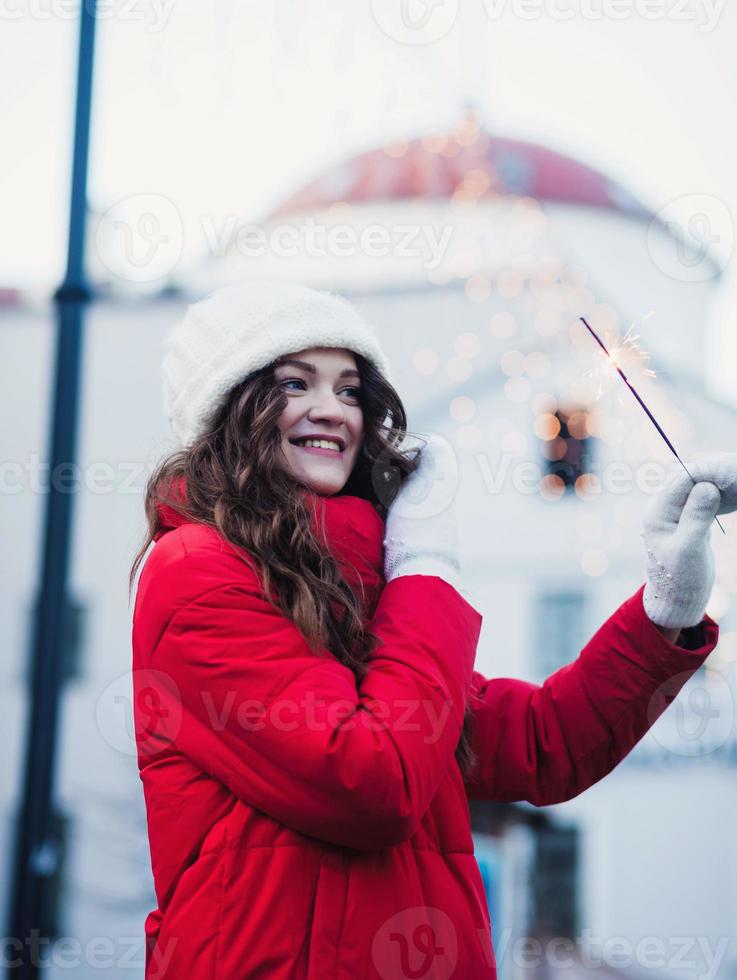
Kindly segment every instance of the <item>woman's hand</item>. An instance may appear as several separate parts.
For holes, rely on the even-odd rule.
[[[660,627],[681,629],[697,625],[703,618],[714,582],[714,560],[709,541],[710,529],[715,516],[737,510],[737,454],[722,453],[705,457],[687,466],[694,480],[679,466],[672,474],[663,492],[651,501],[645,515],[642,534],[646,550],[646,582],[643,594],[643,605],[650,620]]]
[[[439,436],[429,435],[418,466],[403,483],[387,514],[384,562],[386,583],[399,576],[417,574],[438,576],[460,591],[461,568],[460,568],[458,523],[453,501],[457,487],[458,473],[455,455],[449,443]]]

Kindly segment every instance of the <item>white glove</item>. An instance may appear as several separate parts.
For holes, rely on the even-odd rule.
[[[440,437],[429,434],[426,446],[422,449],[419,464],[402,485],[386,516],[384,565],[386,583],[399,576],[419,574],[439,576],[460,591],[461,570],[459,552],[459,533],[456,513],[452,502],[457,488],[458,476],[456,457],[449,443]]]
[[[646,582],[643,594],[643,605],[650,620],[663,627],[686,628],[701,623],[714,583],[714,560],[709,541],[710,530],[716,514],[729,513],[737,509],[737,454],[720,453],[686,464],[694,479],[690,478],[680,465],[674,469],[663,491],[648,504],[642,534],[646,550]]]

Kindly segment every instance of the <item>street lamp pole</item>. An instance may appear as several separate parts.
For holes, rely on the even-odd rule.
[[[96,12],[96,0],[81,0],[76,103],[67,264],[64,280],[55,293],[56,317],[55,373],[50,422],[50,482],[46,498],[37,614],[34,620],[23,790],[17,831],[9,939],[14,944],[8,955],[8,976],[16,980],[36,980],[42,968],[44,938],[41,934],[50,882],[58,866],[59,844],[54,831],[54,783],[58,721],[62,676],[62,652],[68,606],[67,585],[74,494],[78,488],[70,477],[76,453],[84,313],[93,293],[85,278],[86,193]]]

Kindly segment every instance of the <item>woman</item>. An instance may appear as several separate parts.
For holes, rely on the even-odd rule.
[[[488,910],[471,838],[468,797],[549,804],[570,799],[604,776],[628,753],[717,643],[718,626],[703,612],[714,575],[707,534],[714,515],[736,508],[737,469],[731,456],[702,464],[697,485],[675,479],[647,518],[648,580],[603,625],[576,659],[539,686],[512,679],[488,679],[472,669],[482,618],[462,592],[454,511],[432,494],[447,483],[452,456],[436,438],[420,453],[403,448],[407,419],[374,333],[352,306],[337,297],[294,284],[260,283],[225,288],[192,308],[169,339],[164,371],[166,409],[181,446],[150,478],[146,500],[149,534],[134,563],[130,583],[153,541],[139,580],[132,626],[136,730],[158,907],[147,917],[147,978],[478,978],[495,976]]]

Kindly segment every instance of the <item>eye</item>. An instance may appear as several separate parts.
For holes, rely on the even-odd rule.
[[[306,383],[303,379],[297,378],[288,378],[279,382],[279,386],[282,387],[292,384],[297,384],[306,387]],[[359,400],[361,396],[361,389],[356,386],[348,386],[340,390],[344,392],[351,392],[350,397]],[[289,389],[292,390],[300,390],[298,389]]]

